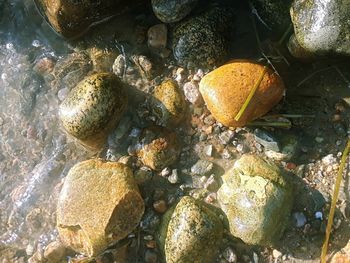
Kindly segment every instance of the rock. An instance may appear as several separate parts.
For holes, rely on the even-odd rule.
[[[151,0],[153,11],[157,18],[161,20],[162,22],[167,23],[171,23],[179,21],[188,15],[192,10],[195,6],[199,0]]]
[[[118,57],[118,53],[117,52],[112,50],[93,47],[88,50],[91,59],[93,64],[94,71],[97,72],[113,72],[112,67],[116,58]]]
[[[203,100],[201,95],[199,91],[199,88],[197,83],[193,81],[189,82],[186,82],[183,87],[185,98],[191,103],[198,106],[202,104]]]
[[[69,172],[66,178],[58,200],[57,211],[57,228],[62,242],[76,251],[89,256],[93,256],[99,254],[112,243],[124,238],[137,226],[140,221],[144,211],[144,203],[133,177],[132,171],[124,164],[113,162],[103,162],[99,160],[88,160],[76,164]]]
[[[137,184],[140,185],[151,179],[153,175],[151,169],[147,167],[142,167],[134,173],[134,177]]]
[[[349,240],[346,246],[334,255],[331,260],[331,263],[349,263],[350,261],[350,240]]]
[[[155,201],[153,204],[153,207],[155,211],[162,214],[166,212],[167,208],[168,208],[167,205],[166,201],[162,200],[157,200],[159,201]]]
[[[290,184],[273,163],[254,155],[244,154],[229,171],[224,174],[223,178],[223,184],[217,194],[219,204],[227,216],[229,222],[230,230],[232,235],[241,239],[248,244],[260,245],[265,246],[274,244],[281,236],[288,221],[293,202],[292,197],[292,189]]]
[[[305,62],[308,62],[315,58],[315,56],[313,53],[308,51],[299,44],[295,36],[295,34],[292,34],[288,41],[287,46],[289,53],[295,58]]]
[[[154,170],[159,171],[173,164],[178,158],[180,154],[180,146],[177,138],[175,133],[165,128],[158,126],[154,126],[145,129],[142,131],[139,142],[137,146],[138,148],[136,153],[139,159],[147,166]]]
[[[255,141],[264,146],[264,150],[266,151],[270,151],[279,152],[280,150],[280,148],[276,138],[271,134],[268,132],[264,130],[259,129],[255,129],[254,131],[254,135]]]
[[[272,253],[274,258],[276,259],[282,257],[283,254],[281,254],[283,253],[277,250],[278,249],[273,249]]]
[[[172,184],[177,184],[179,182],[179,178],[178,171],[177,169],[173,169],[171,174],[168,178],[168,181]]]
[[[112,16],[122,12],[125,7],[126,2],[129,6],[134,5],[141,1],[135,0],[129,1],[115,0],[93,1],[84,0],[82,1],[70,1],[60,0],[56,1],[44,0],[37,0],[35,2],[41,12],[47,19],[55,31],[67,38],[77,37],[85,33],[89,28],[89,27],[105,20]]]
[[[287,30],[291,23],[289,11],[291,4],[292,0],[253,0],[252,3],[256,11],[258,16],[268,29],[270,29],[271,33],[277,36],[277,37],[281,37]]]
[[[232,263],[238,262],[237,261],[237,256],[235,252],[231,247],[228,247],[224,250],[223,255],[223,256],[227,262]]]
[[[325,2],[324,0],[305,0],[303,1],[293,1],[293,3],[290,11],[292,20],[294,26],[294,30],[297,41],[303,48],[309,52],[316,53],[320,55],[331,53],[350,55],[350,25],[348,22],[350,18],[349,10],[350,4],[346,1],[329,1]]]
[[[213,7],[208,11],[182,22],[175,27],[173,31],[173,53],[175,58],[179,64],[185,67],[199,66],[210,67],[221,64],[226,58],[229,52],[229,46],[232,32],[233,16],[230,8]]]
[[[204,186],[204,188],[211,192],[216,192],[219,188],[220,187],[219,184],[216,179],[214,174],[212,174],[205,183]]]
[[[58,241],[54,241],[50,243],[49,243],[45,249],[44,253],[44,257],[48,262],[52,263],[61,262],[62,258],[64,257],[66,249],[64,245],[60,242]]]
[[[69,93],[67,97],[62,103],[59,108],[59,115],[62,122],[63,126],[68,133],[78,139],[84,145],[93,149],[98,149],[105,143],[108,133],[116,126],[127,106],[127,95],[123,85],[115,75],[108,73],[98,73],[87,77],[83,80]]]
[[[297,212],[293,213],[293,216],[296,228],[297,227],[302,227],[306,224],[307,220],[306,215],[305,217],[304,213],[300,212]]]
[[[191,167],[191,173],[197,175],[208,175],[212,172],[213,168],[213,163],[209,161],[200,159]]]
[[[154,89],[152,107],[153,113],[157,116],[158,124],[162,126],[170,126],[179,124],[184,117],[186,110],[186,104],[184,96],[178,86],[176,82],[172,80],[166,80]]]
[[[149,28],[148,33],[148,46],[152,48],[159,49],[163,49],[166,47],[167,41],[167,26],[164,24],[158,24]]]
[[[282,137],[280,141],[280,149],[279,151],[271,150],[266,150],[265,148],[265,153],[267,157],[277,160],[281,161],[282,160],[287,161],[291,159],[295,154],[297,150],[298,144],[298,139],[296,136],[287,134]]]
[[[238,121],[234,119],[247,99],[249,94],[253,88],[258,82],[263,72],[264,67],[256,62],[245,60],[235,60],[216,69],[205,76],[200,83],[200,91],[209,110],[217,121],[227,126],[231,127],[244,126],[249,122],[264,115],[274,106],[278,103],[283,96],[285,91],[283,82],[279,76],[270,69],[267,68],[262,80],[254,95],[250,101],[242,116],[241,116]]]
[[[159,244],[165,260],[168,263],[187,263],[194,262],[209,263],[214,262],[223,237],[223,225],[217,213],[212,210],[209,206],[202,202],[194,199],[191,197],[187,196],[182,198],[179,202],[164,215],[161,224],[159,231]]]

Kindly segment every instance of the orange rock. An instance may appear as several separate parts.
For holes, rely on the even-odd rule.
[[[260,77],[264,70],[263,66],[253,61],[243,60],[235,60],[212,71],[203,78],[200,83],[200,91],[204,99],[209,110],[213,114],[214,118],[226,126],[233,127],[244,126],[249,122],[264,115],[274,106],[278,103],[283,96],[285,89],[282,79],[275,73],[271,69],[267,68],[262,80],[243,114],[238,121],[234,119],[247,99],[251,91],[258,82]]]

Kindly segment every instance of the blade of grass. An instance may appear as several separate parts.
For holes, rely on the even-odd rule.
[[[255,121],[248,123],[247,126],[251,126],[266,127],[277,127],[289,129],[292,127],[291,123],[286,122],[282,122],[274,121],[276,122],[260,121]]]
[[[326,230],[325,239],[322,247],[321,258],[321,263],[326,263],[326,258],[329,240],[335,212],[336,204],[338,198],[340,186],[341,181],[346,162],[348,154],[349,154],[350,146],[350,140],[348,140],[347,144],[343,152],[341,161],[336,180],[333,193],[331,206],[328,219]]]
[[[254,86],[251,90],[246,100],[237,114],[234,119],[237,121],[239,121],[239,120],[244,113],[249,104],[257,89],[260,85],[267,70],[267,68],[268,67],[264,66],[262,71],[260,75],[258,80],[257,81],[254,85]]]

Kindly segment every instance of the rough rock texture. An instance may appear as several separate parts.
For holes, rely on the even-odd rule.
[[[166,80],[160,85],[155,88],[153,94],[154,99],[153,102],[153,111],[156,116],[158,120],[158,124],[162,126],[166,126],[170,125],[171,126],[176,125],[181,122],[185,114],[186,110],[186,105],[185,98],[182,92],[179,88],[176,82],[172,80]]]
[[[171,23],[179,21],[188,15],[192,10],[195,6],[197,4],[198,0],[152,0],[152,6],[154,13],[157,17],[159,19],[163,22],[166,23]]]
[[[145,165],[151,168],[151,169],[159,171],[173,164],[178,158],[180,154],[180,145],[175,133],[165,128],[157,126],[153,126],[145,129],[142,131],[138,145],[137,155]]]
[[[335,254],[331,259],[331,263],[350,263],[350,240],[349,240],[346,246]]]
[[[194,262],[209,263],[214,262],[217,253],[223,237],[223,224],[217,213],[210,209],[206,204],[191,197],[187,196],[181,199],[177,205],[176,205],[165,214],[162,220],[159,233],[159,244],[165,258],[165,262],[170,263],[190,263]]]
[[[126,1],[122,0],[105,0],[101,1],[85,0],[80,1],[66,0],[59,0],[55,1],[47,0],[36,0],[35,2],[40,10],[46,17],[48,21],[54,29],[65,37],[70,38],[79,36],[87,31],[89,27],[123,11],[124,10]],[[140,0],[128,1],[128,5],[136,4]]]
[[[304,0],[302,1],[294,1],[291,8],[291,16],[294,26],[294,30],[298,43],[309,52],[321,54],[330,53],[336,53],[350,55],[350,25],[349,21],[350,17],[350,1],[335,1],[313,0]]]
[[[291,5],[292,0],[253,0],[252,3],[256,10],[260,18],[265,25],[270,29],[271,33],[277,36],[277,37],[281,37],[283,33],[287,30],[291,22],[289,10]]]
[[[144,203],[137,186],[134,181],[132,171],[124,164],[112,162],[103,162],[99,160],[88,160],[76,164],[69,172],[66,178],[58,200],[57,213],[57,227],[62,242],[76,251],[89,256],[100,254],[108,245],[123,238],[133,230],[139,222],[144,212]]]
[[[235,118],[238,113],[247,99],[250,92],[259,80],[264,68],[263,66],[255,62],[243,60],[235,60],[212,71],[203,78],[200,83],[200,91],[209,110],[216,120],[227,126],[233,127],[242,126],[255,119],[264,115],[274,106],[278,103],[283,96],[285,90],[283,82],[280,77],[268,68],[264,75],[262,80],[258,88],[240,119],[236,122]]]
[[[280,238],[288,221],[293,203],[292,196],[292,190],[290,184],[280,172],[277,166],[257,156],[246,154],[241,157],[229,171],[224,174],[223,179],[223,184],[218,192],[218,202],[228,218],[230,229],[232,235],[241,239],[246,243],[257,245],[272,245]]]
[[[79,83],[75,88],[71,90],[67,97],[62,103],[59,108],[59,112],[60,118],[65,129],[68,133],[81,141],[85,145],[93,149],[97,149],[103,146],[109,131],[115,127],[127,107],[127,95],[122,84],[114,74],[108,73],[99,73],[87,77]]]
[[[231,38],[234,21],[233,12],[228,8],[213,7],[208,11],[196,16],[190,18],[182,22],[176,26],[173,32],[173,53],[175,58],[180,65],[187,67],[197,66],[206,67],[211,67],[219,64],[223,62],[229,53],[229,46]]]

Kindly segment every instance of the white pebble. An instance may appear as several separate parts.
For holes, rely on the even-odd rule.
[[[315,213],[315,218],[318,219],[323,220],[323,216],[322,212],[318,211]]]

